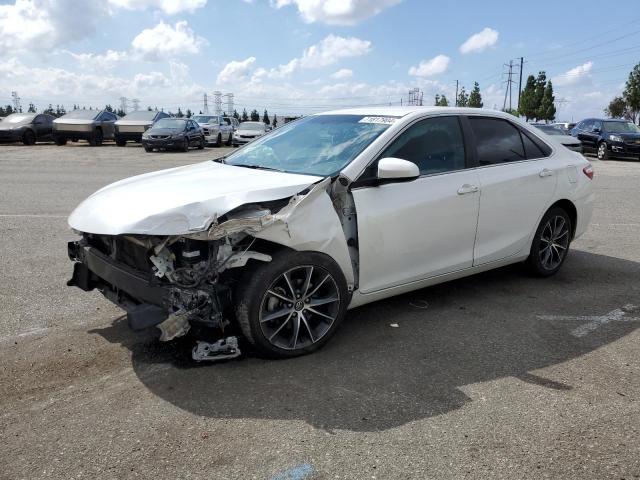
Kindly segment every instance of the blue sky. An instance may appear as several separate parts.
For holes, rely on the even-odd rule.
[[[138,98],[143,105],[200,110],[203,94],[217,90],[234,94],[236,107],[286,113],[305,113],[352,105],[400,103],[410,88],[419,87],[424,91],[425,104],[432,104],[435,93],[454,97],[456,79],[468,89],[478,80],[487,107],[503,107],[505,62],[525,57],[524,76],[544,69],[555,84],[559,120],[600,114],[612,96],[619,94],[633,65],[640,60],[640,16],[636,1],[622,0],[607,14],[598,1],[562,2],[541,0],[522,8],[513,2],[497,1],[428,2],[415,0],[189,0],[0,0],[0,103],[9,103],[12,90],[19,91],[23,105],[33,101],[40,109],[48,104],[119,105],[119,97]],[[518,86],[514,85],[514,107]]]

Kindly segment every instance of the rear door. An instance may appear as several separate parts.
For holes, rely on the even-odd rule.
[[[540,218],[554,196],[559,169],[553,159],[548,157],[551,149],[533,135],[526,132],[507,120],[496,118],[475,116],[468,118],[475,145],[481,194],[477,233],[474,251],[474,266],[480,265],[517,255],[530,248],[529,241],[538,224]]]
[[[355,184],[352,193],[356,206],[359,242],[360,268],[359,288],[364,294],[471,267],[479,206],[478,176],[476,170],[467,168],[469,159],[459,119],[456,115],[419,120],[400,133],[377,158],[394,157],[414,162],[420,169],[421,176],[415,180],[376,185],[377,160],[372,164]]]

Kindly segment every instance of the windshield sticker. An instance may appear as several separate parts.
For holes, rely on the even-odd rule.
[[[393,125],[398,119],[394,117],[378,116],[368,116],[361,119],[359,123],[378,124]]]

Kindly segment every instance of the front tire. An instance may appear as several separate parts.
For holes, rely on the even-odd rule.
[[[529,269],[536,275],[543,277],[547,277],[555,274],[561,267],[567,256],[570,244],[572,232],[572,225],[570,217],[564,209],[556,207],[549,210],[542,219],[534,236],[529,257],[527,261]]]
[[[67,141],[67,139],[63,137],[56,137],[55,140],[55,144],[59,146],[63,146],[66,145]]]
[[[125,139],[119,138],[117,137],[115,141],[117,146],[121,147],[125,147],[127,142],[126,141]]]
[[[236,317],[246,339],[263,355],[274,358],[289,358],[311,353],[322,347],[332,336],[345,316],[348,303],[348,292],[346,282],[338,265],[328,256],[313,252],[295,252],[283,250],[274,255],[271,262],[258,264],[255,268],[247,268],[236,294]]]
[[[198,146],[199,151],[200,150],[203,150],[205,148],[206,144],[206,140],[204,136],[203,136]]]
[[[222,138],[221,134],[218,134],[217,139],[215,144],[216,145],[214,146],[218,148],[222,146]]]
[[[233,135],[234,134],[230,133],[228,139],[226,143],[226,146],[230,146],[232,145]]]
[[[183,143],[182,150],[184,152],[188,152],[189,150],[189,142],[188,138],[185,138]]]
[[[153,152],[153,148],[148,146],[144,146],[144,150],[149,153]]]
[[[103,141],[103,134],[101,130],[97,129],[89,140],[89,144],[92,146],[101,146]]]
[[[609,158],[609,154],[606,142],[602,141],[598,146],[597,153],[597,158],[600,160],[608,160]]]

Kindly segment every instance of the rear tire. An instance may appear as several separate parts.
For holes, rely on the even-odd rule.
[[[63,137],[56,137],[55,140],[55,144],[59,146],[63,146],[66,145],[67,141],[67,139]]]
[[[189,142],[188,138],[185,138],[184,141],[182,148],[183,153],[184,152],[188,152],[189,150]]]
[[[252,268],[246,269],[235,295],[236,318],[246,339],[263,355],[274,358],[289,358],[312,353],[328,342],[344,318],[349,300],[347,285],[341,270],[332,258],[320,253],[282,250],[274,254],[271,262],[258,264]]]
[[[34,132],[30,130],[27,130],[23,135],[22,141],[24,145],[34,145],[36,142],[36,137]]]
[[[101,146],[103,141],[103,134],[101,130],[97,129],[89,140],[89,144],[92,146]]]
[[[206,145],[206,141],[204,137],[205,136],[203,136],[198,146],[199,151],[204,149]]]
[[[547,212],[543,217],[534,236],[527,264],[531,272],[540,277],[547,277],[555,274],[559,270],[566,259],[569,250],[573,228],[570,217],[564,209],[558,207],[554,207]]]
[[[226,143],[226,146],[231,146],[232,144],[232,139],[233,135],[234,134],[230,133],[228,139]]]
[[[116,138],[116,140],[115,141],[117,146],[121,147],[125,147],[127,142],[124,139],[120,138]]]

